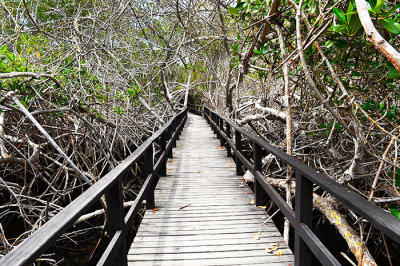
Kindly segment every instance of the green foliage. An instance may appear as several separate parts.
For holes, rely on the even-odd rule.
[[[400,219],[400,210],[397,208],[395,207],[391,207],[389,208],[392,215],[399,219]]]
[[[396,169],[394,175],[395,173],[395,186],[400,188],[400,170],[398,169]]]
[[[360,30],[362,26],[357,13],[356,7],[354,3],[354,0],[350,0],[348,5],[347,12],[348,13],[345,13],[341,10],[338,8],[334,8],[333,11],[335,15],[339,20],[340,23],[331,27],[331,30],[334,32],[346,35],[351,36],[355,35]]]
[[[125,112],[122,107],[113,107],[113,112],[119,115],[121,115],[125,114]]]
[[[400,34],[400,24],[392,19],[387,18],[385,19],[379,20],[380,24],[385,27],[387,31],[390,31],[388,32],[398,35],[396,34]]]
[[[23,72],[27,71],[26,65],[27,61],[19,55],[16,54],[9,51],[7,45],[3,45],[0,49],[0,72],[3,73],[7,73],[16,71],[19,72]]]

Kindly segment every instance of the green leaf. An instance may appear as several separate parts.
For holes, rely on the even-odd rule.
[[[237,9],[233,7],[228,7],[228,11],[230,14],[235,16],[239,14],[239,13],[238,9]]]
[[[346,13],[343,15],[347,16],[357,14],[359,13],[357,11],[353,11],[351,12]]]
[[[400,74],[396,69],[392,69],[387,75],[387,77],[386,75],[387,79],[395,79],[400,78]]]
[[[311,3],[310,9],[309,10],[309,14],[311,15],[315,13],[316,13],[318,6],[317,7],[317,2],[314,0],[312,0]]]
[[[400,187],[400,170],[398,169],[396,169],[395,172],[395,185],[396,187]]]
[[[10,62],[14,62],[14,58],[13,54],[9,53],[5,53],[6,56],[9,61]]]
[[[239,0],[235,8],[239,10],[243,10],[241,9],[247,8],[245,7],[249,4],[245,2],[240,2]]]
[[[358,31],[362,26],[360,21],[359,16],[352,16],[350,19],[350,21],[348,27],[348,31],[349,35],[353,36],[353,35],[357,33]]]
[[[333,30],[335,32],[344,34],[348,34],[348,29],[347,25],[340,25],[333,27],[332,31]]]
[[[379,12],[382,7],[384,4],[386,0],[377,0],[376,4],[374,8],[375,13],[376,12]]]
[[[8,67],[4,62],[0,62],[0,70],[1,68],[4,73],[4,70],[8,68]]]
[[[389,208],[392,215],[399,219],[400,219],[400,210],[398,210],[398,209],[394,207],[391,207]]]
[[[0,55],[2,55],[7,49],[7,45],[3,45],[0,49]]]
[[[391,19],[387,18],[387,19],[380,20],[380,22],[386,29],[388,31],[394,34],[400,34],[400,24],[397,22]]]
[[[329,48],[333,46],[335,42],[331,40],[328,40],[325,44],[324,46],[327,48]]]
[[[333,11],[336,16],[345,24],[346,24],[346,18],[343,11],[337,8],[334,8]]]
[[[254,49],[253,51],[255,54],[262,55],[263,54],[260,50]]]
[[[338,48],[346,48],[347,46],[347,42],[344,40],[338,40],[334,42],[335,46]]]

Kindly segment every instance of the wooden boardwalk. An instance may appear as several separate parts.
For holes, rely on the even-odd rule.
[[[167,177],[161,177],[155,192],[156,210],[147,210],[141,224],[137,235],[128,253],[128,259],[129,265],[249,265],[257,264],[272,265],[294,265],[294,256],[283,240],[281,235],[264,210],[251,204],[253,196],[247,186],[241,183],[241,179],[237,176],[232,158],[226,156],[226,151],[222,149],[204,118],[189,114],[183,133],[174,150],[174,156],[167,165]]]

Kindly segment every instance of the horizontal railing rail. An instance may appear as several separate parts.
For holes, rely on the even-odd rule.
[[[312,254],[324,265],[341,265],[337,260],[312,231],[313,189],[314,184],[330,194],[340,201],[347,207],[362,217],[379,230],[398,243],[400,243],[400,220],[384,210],[363,198],[359,195],[297,159],[289,155],[276,147],[269,144],[261,138],[242,129],[229,119],[220,115],[204,106],[204,116],[208,121],[221,143],[227,150],[227,155],[235,158],[237,175],[243,175],[242,165],[254,175],[254,200],[256,206],[261,204],[266,193],[274,202],[284,215],[291,223],[295,231],[295,242],[294,246],[295,260],[295,265],[311,265]],[[262,171],[262,150],[275,156],[283,162],[292,167],[295,175],[296,186],[295,203],[295,212],[272,186],[266,180]],[[246,137],[252,142],[253,150],[253,162],[246,159],[242,152],[242,137]],[[234,131],[234,142],[231,132]]]
[[[187,118],[187,108],[174,116],[132,153],[132,154],[73,201],[14,249],[0,260],[0,265],[25,265],[32,264],[44,252],[64,233],[76,222],[78,218],[105,195],[106,208],[107,230],[110,237],[110,241],[105,251],[96,265],[111,265],[114,260],[118,260],[118,265],[127,265],[126,237],[142,204],[143,200],[146,200],[146,207],[150,209],[154,208],[154,191],[157,181],[158,175],[166,175],[166,166],[167,160],[173,156],[172,148],[176,146],[176,142]],[[144,158],[144,171],[145,181],[133,204],[125,216],[123,208],[122,177],[140,158]],[[154,149],[153,144],[157,142],[161,149],[161,153],[157,162],[153,162]]]

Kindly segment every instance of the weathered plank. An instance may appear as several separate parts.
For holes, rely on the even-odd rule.
[[[253,195],[246,185],[242,183],[241,177],[236,176],[235,166],[231,158],[226,157],[226,151],[221,147],[203,118],[190,114],[186,126],[174,152],[174,157],[168,161],[167,170],[167,176],[161,177],[155,190],[156,210],[147,210],[128,255],[129,264],[142,265],[245,265],[253,264],[284,265],[293,265],[293,255],[269,217],[263,209],[252,205]],[[282,254],[278,256],[275,251],[266,252],[277,245]]]

